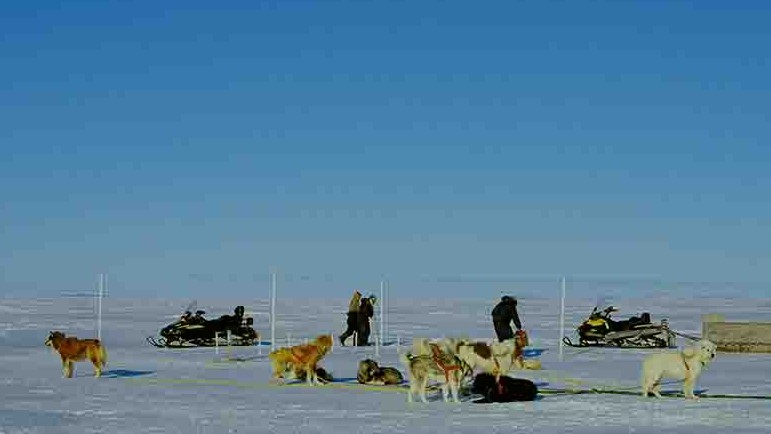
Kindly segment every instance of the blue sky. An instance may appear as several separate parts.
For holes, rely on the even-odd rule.
[[[130,3],[113,1],[13,2],[0,7],[0,294],[50,294],[92,288],[96,273],[108,271],[114,295],[244,294],[264,285],[271,266],[308,284],[295,292],[346,296],[354,286],[376,286],[381,276],[415,282],[430,276],[620,276],[715,282],[768,282],[771,257],[768,240],[771,218],[769,164],[771,7],[766,2],[678,1],[603,2],[287,1],[183,1]],[[415,285],[410,294],[437,292],[436,285]]]

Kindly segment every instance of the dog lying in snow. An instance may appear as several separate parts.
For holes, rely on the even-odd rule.
[[[398,369],[391,367],[380,367],[373,359],[366,359],[359,362],[357,377],[357,381],[362,384],[377,385],[393,385],[402,383],[404,380],[402,374]]]
[[[334,381],[333,375],[322,367],[316,367],[316,377],[320,383],[329,383]],[[307,381],[307,375],[304,369],[295,368],[294,366],[290,366],[290,369],[292,369],[295,379],[302,381]]]
[[[474,377],[471,390],[472,393],[483,395],[482,399],[475,401],[475,403],[509,402],[528,401],[533,401],[536,399],[538,392],[536,385],[531,380],[510,377],[505,375],[501,376],[498,382],[493,374],[485,373],[480,373]]]
[[[691,399],[697,398],[694,394],[694,386],[703,369],[715,358],[717,349],[716,345],[708,340],[703,339],[679,352],[664,352],[651,354],[646,357],[642,363],[641,374],[642,395],[646,397],[651,393],[660,398],[661,380],[665,378],[684,380],[683,391],[686,398]]]

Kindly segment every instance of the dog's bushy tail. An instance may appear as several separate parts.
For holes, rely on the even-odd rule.
[[[89,346],[86,351],[87,358],[91,359],[95,358],[100,361],[101,367],[105,367],[107,363],[108,357],[107,352],[105,346],[100,343],[102,342],[97,342],[97,344],[93,346]],[[96,352],[96,354],[93,353]]]
[[[103,345],[100,345],[99,348],[101,358],[102,362],[102,366],[104,367],[107,365],[108,357],[106,349]]]

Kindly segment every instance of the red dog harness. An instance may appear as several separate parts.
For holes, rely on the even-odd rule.
[[[522,365],[524,362],[524,353],[523,349],[527,346],[528,340],[527,333],[523,330],[518,330],[515,334],[515,348],[512,354],[512,362],[519,361]]]
[[[436,344],[430,344],[432,351],[432,360],[443,370],[445,377],[445,381],[449,382],[450,375],[453,371],[457,371],[461,370],[461,365],[457,364],[452,365],[444,363],[442,360],[442,355],[441,351]]]
[[[686,369],[686,371],[690,371],[690,369],[687,363],[687,361],[685,356],[682,352],[680,353]]]

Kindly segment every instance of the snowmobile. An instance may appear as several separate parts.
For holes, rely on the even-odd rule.
[[[566,345],[574,347],[594,347],[647,348],[664,348],[676,346],[676,335],[669,327],[667,319],[662,319],[659,324],[652,323],[649,312],[644,312],[639,316],[633,316],[626,320],[616,321],[611,318],[611,314],[619,310],[610,305],[604,309],[600,310],[599,306],[595,306],[588,318],[577,327],[578,343],[572,342],[567,336],[563,337],[563,341]]]
[[[244,306],[237,306],[234,310],[234,315],[223,315],[216,319],[208,320],[204,317],[205,311],[199,310],[193,315],[188,307],[176,322],[172,323],[161,329],[159,338],[148,337],[147,342],[154,346],[164,348],[205,347],[220,345],[244,346],[253,345],[258,338],[258,334],[253,328],[253,317],[244,317]]]

